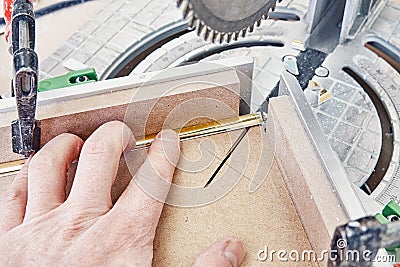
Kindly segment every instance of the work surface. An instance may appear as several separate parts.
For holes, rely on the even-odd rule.
[[[247,253],[243,266],[293,266],[294,262],[281,262],[275,257],[272,264],[268,258],[264,263],[257,259],[257,253],[267,246],[269,250],[303,251],[312,249],[309,242],[283,180],[282,174],[270,153],[260,153],[260,150],[268,151],[267,136],[260,127],[253,127],[249,132],[210,187],[214,184],[225,185],[226,193],[222,198],[214,202],[198,207],[175,207],[171,205],[165,205],[157,231],[154,250],[154,266],[189,266],[201,252],[215,241],[227,236],[234,236],[243,240],[246,246]],[[222,134],[209,137],[182,142],[182,157],[174,177],[174,184],[192,187],[203,187],[223,158],[235,139],[241,131]],[[129,182],[131,176],[127,170],[125,164],[121,164],[117,180],[112,191],[114,201]],[[127,156],[131,171],[135,171],[145,159],[146,151],[141,150],[134,152],[130,152]],[[262,173],[266,174],[269,170],[268,175],[258,190],[253,193],[249,193],[249,186],[253,177],[259,177]],[[186,200],[190,205],[190,196],[179,197],[175,191],[171,191],[168,201]],[[3,194],[12,177],[3,178],[0,184],[0,193]],[[298,266],[307,266],[308,263],[300,262]],[[238,181],[232,190],[229,188]]]
[[[155,241],[154,266],[188,266],[206,248],[214,242],[226,236],[233,236],[244,240],[247,250],[247,255],[243,266],[292,266],[296,264],[303,266],[318,263],[308,261],[292,262],[280,261],[275,254],[272,264],[269,257],[265,262],[258,260],[258,252],[268,247],[269,252],[283,250],[287,252],[293,251],[302,255],[302,251],[310,251],[311,245],[317,254],[328,248],[334,228],[346,219],[338,208],[337,200],[332,192],[330,185],[326,183],[320,162],[317,157],[301,123],[288,96],[274,98],[271,102],[266,134],[262,126],[251,128],[214,180],[205,190],[204,186],[218,167],[237,138],[243,130],[229,132],[182,142],[181,157],[174,176],[174,182],[162,214]],[[111,191],[113,202],[121,194],[147,155],[146,149],[127,153],[122,159],[116,181]],[[4,193],[14,176],[3,177],[0,180],[0,194]],[[73,179],[74,167],[72,165],[67,184],[67,193]],[[154,183],[144,189],[148,193],[157,188]],[[86,124],[84,132],[93,131],[92,127]],[[302,143],[301,148],[292,145]],[[207,92],[214,92],[211,87]],[[276,112],[283,109],[287,112]]]
[[[221,199],[211,204],[195,208],[181,208],[168,206],[164,208],[156,236],[154,266],[186,266],[195,260],[197,255],[215,241],[227,236],[234,236],[243,240],[247,250],[245,261],[242,266],[263,266],[267,265],[280,266],[293,266],[295,263],[281,262],[275,258],[272,264],[269,260],[262,262],[257,260],[257,252],[267,246],[269,250],[294,250],[301,251],[311,249],[305,233],[284,183],[282,175],[275,162],[261,187],[254,193],[249,192],[250,180],[255,174],[260,163],[262,172],[269,170],[268,156],[260,159],[258,153],[261,144],[267,144],[259,140],[263,138],[259,127],[251,129],[246,139],[239,146],[233,155],[227,167],[223,168],[221,172],[231,179],[241,177],[237,185]],[[216,160],[210,167],[201,172],[188,175],[184,172],[178,170],[175,175],[175,183],[204,185],[215,169],[220,160]],[[226,149],[217,152],[217,158],[222,159],[231,142],[228,135],[219,135],[211,138],[220,146]],[[201,140],[194,140],[183,144],[183,155],[191,155],[193,161],[199,154],[195,152]],[[239,156],[246,153],[250,151],[248,160]],[[298,264],[302,266],[308,266],[303,262]],[[267,134],[263,134],[265,142]]]

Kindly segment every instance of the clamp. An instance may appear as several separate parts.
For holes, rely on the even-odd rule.
[[[387,251],[393,251],[400,248],[400,220],[398,220],[400,213],[400,207],[396,202],[392,201],[385,206],[381,215],[379,212],[375,217],[371,216],[352,221],[344,225],[337,227],[331,244],[331,251],[337,252],[341,256],[329,260],[328,265],[330,267],[342,267],[365,266],[371,266],[380,248],[386,248]],[[355,252],[356,250],[361,256],[359,257],[357,261],[347,259],[344,255],[349,255]],[[366,258],[361,255],[366,251],[369,255]]]
[[[13,56],[13,65],[14,71],[12,85],[12,94],[15,95],[18,115],[18,120],[12,121],[12,144],[14,152],[23,155],[27,158],[34,152],[38,150],[40,145],[40,129],[35,118],[37,98],[38,78],[38,57],[34,50],[35,46],[35,21],[32,2],[28,0],[15,0],[13,4],[10,37],[11,47],[11,52]]]

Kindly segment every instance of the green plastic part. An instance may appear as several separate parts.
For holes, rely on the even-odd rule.
[[[398,204],[394,201],[390,201],[384,208],[382,211],[382,215],[381,213],[377,213],[375,216],[376,219],[382,224],[387,224],[391,222],[389,219],[389,217],[394,216],[400,217],[400,205]],[[387,251],[394,251],[398,249],[400,249],[400,246],[396,247],[394,247],[386,248]]]
[[[376,219],[382,224],[388,224],[390,222],[386,217],[379,213],[378,212],[375,216]]]
[[[392,200],[386,205],[382,212],[382,215],[386,217],[392,216],[396,216],[400,217],[400,205],[399,205],[394,201]]]
[[[78,85],[95,82],[99,80],[96,72],[94,68],[88,68],[83,70],[73,71],[68,73],[64,75],[51,78],[40,81],[38,85],[38,91],[41,92],[53,90]]]

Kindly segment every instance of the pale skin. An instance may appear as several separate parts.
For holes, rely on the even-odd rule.
[[[153,243],[155,232],[164,203],[154,199],[140,189],[133,179],[116,203],[112,205],[110,190],[116,176],[120,157],[124,150],[132,149],[135,143],[135,139],[130,129],[122,122],[110,122],[97,129],[85,142],[77,136],[70,134],[63,134],[55,138],[48,143],[28,161],[13,182],[8,192],[0,200],[0,266],[151,266],[153,257]],[[158,175],[167,180],[171,181],[180,153],[178,137],[172,130],[161,131],[151,146],[147,160],[151,163],[139,169],[137,176],[154,177]],[[215,243],[203,252],[194,262],[192,266],[219,266],[223,267],[240,266],[245,254],[243,243],[235,238],[226,238]],[[71,162],[78,160],[78,166],[70,193],[67,198],[65,192],[67,170]],[[165,189],[162,195],[166,197],[169,189]]]

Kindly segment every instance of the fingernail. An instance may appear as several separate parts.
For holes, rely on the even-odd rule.
[[[239,266],[242,262],[244,258],[245,254],[245,249],[243,244],[241,241],[233,240],[232,241],[228,241],[228,242],[224,250],[224,256],[226,257],[233,267],[235,267]]]
[[[164,130],[159,133],[157,137],[158,138],[164,141],[176,141],[178,138],[178,136],[176,132],[168,129],[169,130]]]

